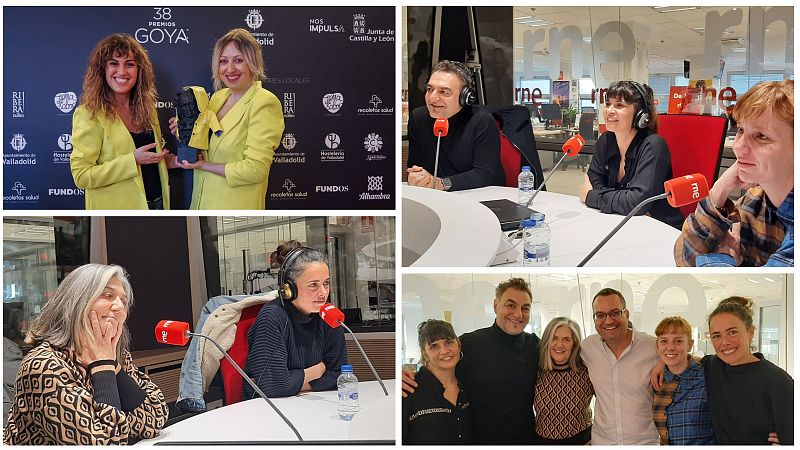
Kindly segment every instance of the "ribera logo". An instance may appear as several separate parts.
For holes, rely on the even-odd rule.
[[[146,26],[141,27],[136,30],[134,34],[136,40],[140,43],[144,44],[148,43],[155,44],[189,44],[189,29],[176,26],[171,8],[167,8],[153,7],[153,17],[148,21]]]
[[[12,91],[12,118],[24,118],[25,95],[25,91]]]
[[[333,161],[341,162],[345,160],[345,154],[344,149],[340,148],[341,142],[340,136],[336,133],[331,132],[326,135],[324,139],[324,142],[327,149],[320,150],[320,161],[326,162]]]
[[[270,198],[274,200],[300,200],[305,199],[309,196],[307,191],[293,191],[297,186],[293,180],[289,178],[286,178],[281,186],[284,188],[282,192],[270,192]]]
[[[317,34],[328,33],[345,33],[346,29],[344,25],[336,24],[329,24],[324,22],[326,21],[322,18],[309,18],[309,31],[313,33],[319,33]]]
[[[366,192],[362,192],[359,196],[359,201],[368,200],[387,200],[391,199],[391,194],[385,193],[382,192],[382,188],[383,176],[367,176],[367,188]],[[381,192],[379,193],[370,193],[372,192]]]
[[[391,116],[393,115],[393,107],[389,106],[380,107],[384,102],[377,94],[373,94],[367,102],[372,107],[363,107],[357,109],[357,115],[366,116],[376,116],[380,115]]]
[[[283,148],[287,151],[280,151],[276,152],[273,159],[273,163],[284,164],[292,164],[305,163],[305,153],[301,151],[295,152],[292,151],[296,146],[298,142],[293,133],[285,133],[281,141]]]
[[[395,30],[391,28],[383,29],[372,29],[367,26],[367,20],[365,14],[361,13],[357,13],[353,15],[353,32],[349,37],[350,42],[359,42],[374,43],[383,42],[387,43],[395,41]]]
[[[56,94],[54,98],[54,102],[56,107],[63,113],[68,113],[72,111],[77,103],[78,99],[77,95],[71,91],[66,92],[61,92]]]
[[[285,92],[283,95],[284,99],[283,104],[283,114],[284,118],[291,118],[295,117],[296,92]]]
[[[343,95],[340,93],[328,93],[323,96],[322,104],[329,113],[334,114],[340,110],[343,105]]]
[[[265,22],[259,9],[250,9],[245,18],[245,23],[252,31],[251,33],[262,46],[270,46],[275,45],[275,32],[258,32]]]
[[[33,153],[20,153],[27,147],[27,141],[22,133],[15,133],[11,139],[10,144],[15,153],[5,154],[3,156],[3,164],[8,165],[36,165],[36,155]]]

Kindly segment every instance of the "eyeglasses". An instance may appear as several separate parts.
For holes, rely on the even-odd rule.
[[[608,315],[613,319],[617,319],[620,318],[625,310],[614,309],[608,313],[602,312],[597,312],[593,313],[594,321],[600,321],[605,320]]]

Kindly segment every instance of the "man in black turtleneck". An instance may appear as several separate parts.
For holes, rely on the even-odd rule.
[[[464,334],[460,337],[463,356],[456,369],[458,380],[469,397],[473,420],[473,444],[521,445],[535,443],[535,417],[532,409],[539,362],[539,336],[523,331],[529,321],[532,301],[531,292],[527,282],[520,278],[512,278],[499,284],[496,289],[493,307],[497,318],[492,326]]]
[[[444,60],[433,66],[425,96],[426,106],[415,108],[409,117],[408,128],[409,149],[408,158],[408,185],[433,188],[441,190],[462,190],[494,185],[504,185],[505,176],[500,160],[500,137],[494,117],[488,112],[470,104],[464,91],[471,88],[473,83],[470,71],[461,63]],[[433,132],[434,121],[439,118],[448,119],[449,129],[447,136],[441,138],[438,172],[435,180],[432,174],[435,166],[437,137]]]

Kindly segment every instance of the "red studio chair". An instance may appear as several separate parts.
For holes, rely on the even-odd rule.
[[[543,181],[543,174],[531,123],[529,110],[523,106],[513,105],[514,106],[496,107],[482,106],[494,116],[500,135],[501,147],[500,152],[501,164],[505,173],[505,187],[517,187],[518,178],[522,165],[530,166],[537,186]]]
[[[728,119],[724,117],[702,115],[680,114],[664,114],[658,116],[658,132],[667,142],[671,156],[673,177],[677,177],[695,173],[701,173],[707,178],[709,189],[718,177],[728,124]],[[679,208],[685,218],[696,209],[696,202]]]
[[[228,352],[231,357],[240,367],[244,368],[248,352],[248,342],[247,335],[250,328],[255,321],[263,305],[264,304],[258,304],[247,307],[243,310],[239,321],[236,326],[236,331],[234,341]],[[220,370],[223,380],[225,401],[227,405],[240,402],[241,401],[243,385],[244,381],[241,376],[224,356],[220,361]]]
[[[522,158],[520,153],[514,146],[508,138],[503,132],[499,122],[498,121],[497,126],[500,136],[500,150],[501,164],[505,173],[505,186],[510,187],[517,187],[518,181],[518,176],[520,171]]]

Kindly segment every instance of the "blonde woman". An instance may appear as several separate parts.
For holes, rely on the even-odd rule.
[[[264,209],[270,168],[275,150],[279,144],[284,128],[281,104],[275,95],[261,86],[261,81],[265,76],[264,64],[261,46],[247,30],[233,29],[220,38],[215,44],[212,60],[212,72],[216,93],[211,97],[208,108],[215,113],[216,120],[209,121],[210,138],[208,150],[204,150],[196,163],[178,162],[181,167],[194,170],[194,180],[191,209]],[[177,134],[177,120],[173,118],[169,121],[172,134]]]
[[[72,144],[73,148],[70,158],[70,167],[76,186],[85,190],[85,209],[169,209],[169,188],[167,162],[174,166],[174,157],[166,158],[169,154],[164,148],[155,107],[156,96],[154,71],[148,53],[132,36],[125,34],[113,34],[101,40],[91,53],[84,79],[80,105],[73,114]]]
[[[536,432],[538,444],[553,445],[586,445],[591,439],[592,416],[590,406],[594,391],[588,372],[580,357],[580,347],[581,337],[579,324],[567,317],[556,317],[546,327],[539,345],[539,370],[534,398],[534,405],[536,412]]]
[[[65,278],[32,324],[25,342],[36,345],[23,359],[17,376],[14,402],[2,437],[6,445],[92,445],[123,444],[157,436],[166,421],[168,410],[161,391],[149,378],[134,365],[128,350],[130,339],[125,323],[133,301],[133,294],[124,269],[114,265],[88,264],[76,269]]]

